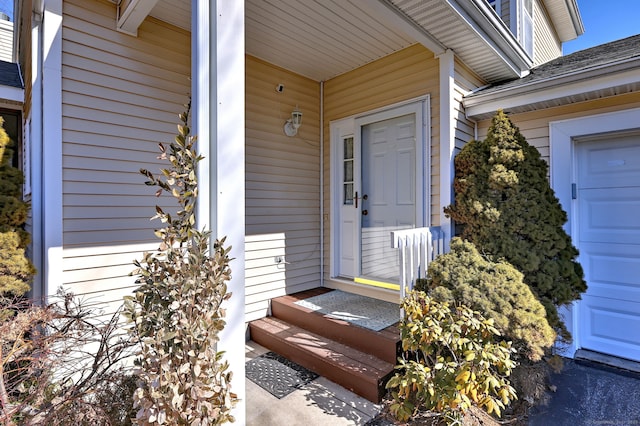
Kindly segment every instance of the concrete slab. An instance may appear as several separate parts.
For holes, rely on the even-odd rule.
[[[535,408],[530,412],[529,421],[529,426],[559,426],[604,425],[625,426],[640,425],[640,376],[636,373],[605,366],[590,362],[577,362],[573,360],[565,360],[565,366],[561,373],[552,375],[550,380],[557,390],[552,396],[549,405]]]
[[[363,425],[377,414],[381,407],[361,397],[322,377],[320,377],[281,399],[275,397],[251,381],[246,379],[246,404],[247,410],[246,417],[248,426],[295,425]],[[246,345],[246,361],[269,351],[267,349],[249,340]]]

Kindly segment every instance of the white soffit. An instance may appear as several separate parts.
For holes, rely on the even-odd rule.
[[[544,0],[543,2],[550,16],[559,38],[563,42],[575,39],[584,33],[584,28],[577,4],[575,0]]]
[[[356,68],[416,43],[415,39],[390,26],[369,10],[369,0],[320,0],[310,1],[288,0],[245,0],[246,23],[246,53],[317,81],[322,81]],[[190,0],[160,0],[150,14],[156,19],[190,30]]]
[[[500,39],[500,47],[495,40],[486,42],[477,22],[471,22],[447,1],[439,0],[245,0],[245,31],[246,53],[317,81],[326,80],[388,55],[416,43],[421,43],[437,55],[449,48],[468,66],[488,81],[498,81],[519,76],[523,67],[504,55],[503,47],[514,41]],[[191,23],[190,0],[159,0],[151,12],[153,17],[189,31]],[[486,18],[482,25],[492,25]]]

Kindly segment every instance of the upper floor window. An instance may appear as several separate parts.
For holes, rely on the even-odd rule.
[[[533,3],[534,0],[519,0],[519,11],[518,16],[520,17],[518,38],[526,52],[533,58],[534,45]]]
[[[496,12],[500,17],[501,14],[501,4],[502,0],[487,0],[487,1],[489,4]]]

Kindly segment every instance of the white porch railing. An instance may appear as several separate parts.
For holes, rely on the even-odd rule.
[[[400,293],[401,299],[404,299],[407,290],[413,289],[416,278],[425,278],[428,265],[438,255],[444,253],[444,235],[440,227],[424,227],[395,231],[391,231],[391,247],[400,250]]]

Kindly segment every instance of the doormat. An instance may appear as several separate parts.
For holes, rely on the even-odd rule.
[[[382,330],[396,323],[400,320],[400,306],[397,304],[337,290],[335,290],[295,302],[297,304],[311,310],[324,314],[327,317],[347,321],[359,326],[376,331]]]
[[[319,377],[317,374],[273,352],[268,352],[246,362],[246,377],[259,386],[267,391],[274,396],[280,399]]]

